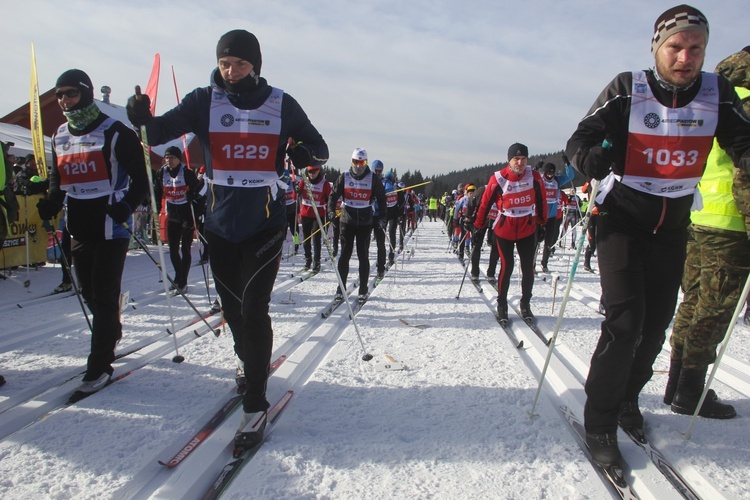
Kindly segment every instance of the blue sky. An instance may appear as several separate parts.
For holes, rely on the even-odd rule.
[[[0,60],[6,71],[0,101],[0,116],[28,101],[31,42],[35,45],[40,90],[47,91],[62,72],[75,66],[89,73],[96,88],[109,84],[113,103],[123,105],[137,83],[145,87],[156,51],[162,60],[157,114],[177,104],[170,69],[174,67],[180,96],[207,83],[215,64],[215,47],[220,35],[234,28],[248,29],[259,38],[263,55],[262,76],[297,99],[331,147],[329,167],[346,169],[354,147],[367,148],[371,162],[376,158],[401,172],[419,170],[427,176],[505,160],[508,145],[518,141],[527,144],[532,155],[563,150],[566,141],[603,87],[619,72],[651,67],[650,39],[655,18],[676,2],[659,0],[603,1],[466,1],[426,0],[357,2],[350,0],[306,1],[302,0],[178,2],[132,0],[123,2],[9,0],[4,7],[4,27],[0,32]],[[704,70],[711,71],[722,58],[750,44],[746,38],[747,0],[697,0],[689,3],[706,13],[711,30]]]

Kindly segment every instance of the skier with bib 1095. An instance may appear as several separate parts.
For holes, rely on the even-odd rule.
[[[286,154],[297,170],[327,162],[328,147],[297,101],[283,90],[271,86],[260,76],[262,61],[260,45],[256,37],[248,31],[238,29],[226,33],[219,39],[216,49],[217,68],[213,70],[209,86],[195,89],[184,97],[176,107],[159,117],[151,117],[148,96],[132,96],[127,103],[128,118],[136,126],[144,126],[151,144],[162,144],[189,132],[195,133],[203,150],[209,183],[205,221],[205,235],[210,248],[209,259],[225,318],[232,332],[238,364],[236,381],[244,387],[243,418],[235,439],[236,449],[251,448],[262,440],[269,406],[266,394],[273,340],[269,306],[271,292],[277,273],[286,232],[285,184],[282,179]]]
[[[715,137],[737,167],[750,172],[750,120],[745,116],[733,87],[724,77],[702,71],[709,34],[708,20],[699,10],[686,4],[667,9],[655,22],[651,48],[655,61],[655,69],[620,73],[602,91],[567,143],[566,152],[576,168],[589,178],[603,179],[596,199],[599,209],[596,234],[599,268],[605,315],[598,344],[593,354],[585,388],[587,399],[584,409],[585,439],[595,461],[604,467],[621,465],[622,458],[617,441],[617,427],[640,430],[644,423],[638,402],[639,394],[654,372],[652,366],[662,347],[666,329],[674,315],[686,251],[686,240],[691,208],[699,199],[695,192]],[[698,376],[690,377],[691,391],[702,390],[705,381]]]
[[[533,321],[534,317],[530,307],[534,281],[534,258],[539,228],[545,226],[547,219],[547,203],[541,175],[528,164],[528,147],[519,143],[514,143],[508,148],[508,166],[496,172],[489,178],[474,221],[474,227],[479,230],[483,228],[488,214],[496,203],[499,211],[493,227],[501,264],[498,279],[498,316],[501,321],[508,322],[508,308],[507,297],[514,264],[514,247],[518,252],[522,274],[520,308],[521,316],[526,321]]]

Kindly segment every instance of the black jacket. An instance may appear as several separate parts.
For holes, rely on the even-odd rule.
[[[365,178],[367,176],[372,176],[372,191],[371,204],[363,208],[354,208],[343,204],[340,219],[341,224],[346,224],[356,226],[372,225],[385,215],[374,217],[373,214],[372,203],[377,201],[378,205],[382,207],[386,206],[385,194],[385,190],[382,183],[378,177],[372,172],[368,166],[361,176],[356,176],[350,172],[353,177],[358,180]],[[342,173],[334,184],[328,202],[328,213],[335,212],[337,200],[344,197],[344,193],[346,173]]]
[[[626,154],[632,89],[632,72],[626,72],[616,76],[600,94],[567,143],[566,151],[576,169],[583,172],[581,168],[590,148],[601,144],[606,139],[612,144],[613,162],[612,171],[619,176],[623,174]],[[616,219],[624,226],[636,231],[650,233],[684,230],[690,223],[690,211],[693,201],[693,195],[676,198],[668,198],[637,191],[617,181],[600,208],[600,213]],[[750,120],[743,114],[739,100],[731,84],[719,75],[719,104],[718,123],[715,135],[720,145],[743,171],[750,172]],[[675,92],[663,88],[656,80],[652,70],[645,72],[650,87],[660,104],[674,108],[680,108],[690,103],[700,90],[702,77],[686,90]]]
[[[268,187],[248,188],[223,186],[210,184],[207,200],[205,228],[227,240],[238,243],[267,230],[280,229],[286,225],[286,212],[283,189],[278,189],[275,197],[271,196],[273,190]],[[212,178],[213,172],[209,133],[209,122],[212,93],[214,88],[225,88],[217,68],[211,75],[211,86],[195,89],[184,98],[179,105],[161,116],[152,118],[146,126],[150,145],[162,144],[189,132],[195,133],[203,149],[208,178]],[[285,149],[289,138],[301,143],[312,153],[312,165],[322,165],[328,160],[328,148],[321,135],[311,123],[304,111],[294,98],[284,92],[281,113],[281,129],[278,142],[276,170],[280,178],[284,171]],[[260,78],[258,87],[253,90],[238,94],[227,92],[228,99],[237,108],[246,110],[257,109],[266,101],[272,90],[264,78]]]

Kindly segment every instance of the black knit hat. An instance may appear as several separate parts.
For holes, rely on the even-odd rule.
[[[177,158],[181,161],[182,161],[182,151],[176,146],[169,146],[165,151],[164,156],[171,155]]]
[[[703,33],[707,45],[709,37],[709,27],[707,19],[703,13],[697,9],[688,5],[683,4],[669,9],[660,15],[657,19],[654,25],[654,34],[652,38],[652,44],[651,51],[655,54],[659,47],[671,36],[679,32],[690,30],[696,30]]]
[[[528,158],[528,149],[525,145],[518,143],[513,143],[508,150],[508,161],[517,156],[524,156]]]
[[[216,52],[217,60],[222,57],[229,56],[237,57],[251,63],[255,74],[259,76],[261,71],[262,59],[260,47],[258,40],[253,34],[245,30],[238,29],[228,32],[221,37],[217,45]]]
[[[544,164],[543,168],[543,172],[546,173],[555,173],[556,171],[556,167],[553,162],[552,164],[551,162],[549,163]]]
[[[80,100],[72,109],[81,109],[91,104],[94,98],[94,94],[93,85],[90,78],[84,71],[77,69],[71,69],[60,75],[56,83],[56,88],[67,87],[76,87],[80,92]]]

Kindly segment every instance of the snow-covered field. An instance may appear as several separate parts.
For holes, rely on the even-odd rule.
[[[287,356],[269,381],[268,400],[273,404],[289,389],[295,394],[263,446],[224,493],[225,498],[605,498],[613,494],[586,457],[564,417],[564,408],[581,418],[588,361],[599,335],[598,276],[579,269],[533,419],[529,418],[547,348],[511,310],[514,333],[525,345],[518,350],[492,316],[494,289],[483,279],[481,295],[468,279],[460,289],[464,269],[450,250],[442,223],[424,220],[356,318],[362,345],[344,305],[325,321],[319,315],[333,297],[337,280],[328,260],[319,274],[301,283],[297,275],[304,261],[300,256],[283,259],[270,309],[276,337],[274,358]],[[78,381],[88,353],[89,331],[75,296],[33,299],[52,290],[60,281],[60,268],[52,265],[30,272],[31,287],[23,288],[26,272],[19,269],[0,283],[0,373],[8,380],[0,392],[0,498],[199,498],[231,455],[228,445],[240,419],[237,411],[182,463],[172,469],[159,465],[181,448],[229,397],[234,388],[234,361],[230,331],[215,337],[201,321],[178,331],[178,349],[186,362],[172,363],[175,349],[164,291],[157,269],[142,251],[130,251],[122,284],[132,299],[123,313],[124,336],[118,352],[140,349],[119,359],[115,369],[116,383],[76,405],[59,410]],[[736,406],[739,417],[728,421],[697,420],[690,441],[682,438],[691,418],[672,414],[661,401],[669,355],[666,347],[640,400],[652,441],[700,498],[750,498],[746,485],[750,452],[746,415],[750,415],[750,375],[746,327],[738,325],[714,386],[720,397]],[[551,274],[537,276],[532,307],[544,334],[552,336],[573,253],[561,247],[550,263]],[[627,474],[640,497],[664,499],[682,496],[639,448],[621,432],[620,444],[629,466]],[[207,311],[210,303],[200,265],[191,270],[189,296],[199,310]],[[196,318],[181,297],[170,300],[177,329]],[[519,284],[514,275],[511,291],[517,306]],[[369,363],[361,359],[366,350],[375,357]],[[485,271],[488,251],[485,246],[481,265]],[[355,278],[356,255],[348,282]],[[215,315],[209,319],[213,327],[221,322]]]

